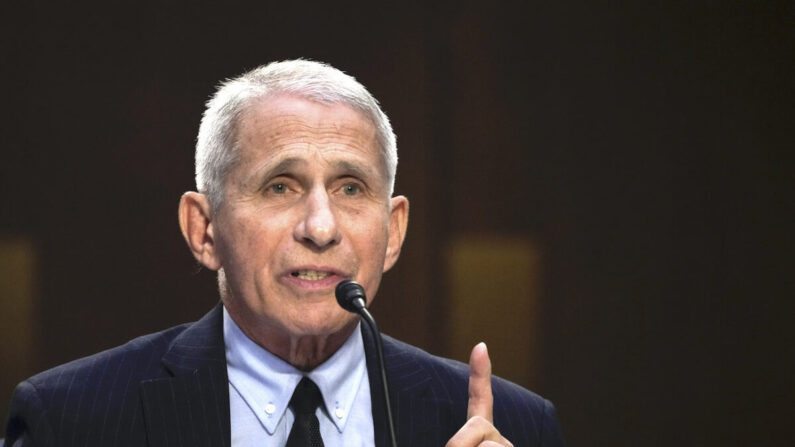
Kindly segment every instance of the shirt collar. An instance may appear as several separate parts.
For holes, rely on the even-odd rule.
[[[294,389],[301,378],[305,375],[315,382],[322,393],[326,415],[334,424],[339,432],[342,432],[350,414],[357,393],[366,374],[366,363],[360,325],[359,324],[348,339],[330,358],[310,372],[304,373],[258,345],[244,334],[223,307],[224,335],[229,382],[235,388],[251,409],[269,434],[273,435],[279,422],[284,416]]]

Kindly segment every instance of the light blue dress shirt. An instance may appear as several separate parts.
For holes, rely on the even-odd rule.
[[[223,308],[223,324],[229,386],[231,433],[233,447],[264,446],[284,447],[294,420],[294,416],[288,405],[295,387],[304,375],[314,381],[322,393],[324,405],[316,411],[325,446],[374,446],[374,431],[372,419],[370,389],[360,325],[339,350],[326,361],[308,373],[300,371],[258,345],[246,336]]]

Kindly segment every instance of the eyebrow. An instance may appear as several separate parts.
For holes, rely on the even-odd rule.
[[[292,157],[284,159],[273,165],[266,164],[266,166],[260,169],[256,169],[249,173],[238,181],[242,188],[243,185],[257,185],[264,180],[267,180],[289,171],[302,161],[298,158]]]
[[[335,169],[344,174],[363,179],[378,178],[378,173],[371,168],[362,164],[344,160],[339,160],[331,162]],[[294,169],[296,167],[308,163],[306,160],[296,157],[290,157],[282,160],[272,166],[267,167],[255,176],[258,178],[272,178]]]
[[[377,177],[375,172],[370,168],[357,163],[353,163],[345,160],[341,160],[333,163],[336,168],[340,171],[345,173],[350,174],[361,179],[366,179],[374,177]]]
[[[282,173],[286,171],[289,171],[297,165],[301,164],[304,161],[299,158],[294,157],[290,157],[282,160],[275,164],[264,169],[261,173],[257,174],[257,177],[262,178],[270,178]]]

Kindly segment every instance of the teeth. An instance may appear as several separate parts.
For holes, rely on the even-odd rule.
[[[329,272],[324,272],[309,270],[302,270],[295,272],[292,275],[301,279],[306,280],[310,280],[315,281],[323,279],[331,275]]]

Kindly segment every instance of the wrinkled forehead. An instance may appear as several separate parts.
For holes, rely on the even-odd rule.
[[[291,137],[296,139],[320,136],[325,133],[330,136],[336,134],[355,141],[362,146],[369,145],[380,158],[376,127],[372,120],[363,112],[343,103],[323,103],[292,95],[277,94],[254,99],[249,106],[245,108],[239,121],[238,132],[239,139],[255,135],[270,141]]]
[[[345,104],[324,104],[294,96],[280,95],[272,97],[259,98],[246,108],[238,123],[237,140],[239,161],[245,164],[275,164],[288,157],[293,159],[321,152],[330,159],[352,157],[359,163],[365,163],[378,172],[385,183],[387,177],[385,161],[378,140],[375,125],[365,114]]]

